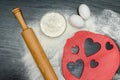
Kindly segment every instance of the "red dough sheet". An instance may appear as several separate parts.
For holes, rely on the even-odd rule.
[[[80,31],[76,33],[75,34],[72,38],[71,38],[67,40],[65,45],[64,48],[62,60],[62,68],[63,76],[64,76],[66,80],[112,80],[112,78],[116,72],[119,66],[119,51],[117,46],[113,40],[107,36],[87,31]]]

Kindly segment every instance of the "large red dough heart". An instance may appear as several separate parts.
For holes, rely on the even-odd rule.
[[[76,33],[72,38],[68,39],[64,47],[64,50],[62,60],[62,71],[64,76],[66,80],[111,80],[115,73],[118,68],[119,64],[119,51],[117,46],[112,39],[104,35],[92,33],[93,32],[84,31],[80,31]]]

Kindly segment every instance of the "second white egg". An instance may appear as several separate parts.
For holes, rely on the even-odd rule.
[[[78,15],[72,15],[71,17],[70,15],[69,21],[72,26],[80,28],[84,26],[84,20]]]
[[[90,17],[90,11],[89,7],[85,4],[81,4],[79,7],[79,10],[78,10],[81,17],[86,20],[87,19]]]

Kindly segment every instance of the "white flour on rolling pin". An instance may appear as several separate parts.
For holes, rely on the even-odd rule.
[[[37,36],[49,59],[59,79],[60,80],[65,80],[63,76],[62,77],[61,66],[61,61],[63,49],[65,43],[67,39],[68,38],[72,36],[75,32],[82,30],[87,30],[99,33],[104,34],[109,36],[115,40],[120,47],[120,15],[110,10],[103,10],[101,14],[99,15],[92,15],[92,17],[88,19],[85,23],[85,27],[84,27],[80,29],[73,27],[68,23],[68,21],[67,22],[67,26],[66,30],[63,35],[60,36],[56,38],[50,38],[46,36],[41,32],[39,24],[39,20],[35,20],[31,22],[28,23],[28,26],[31,26],[34,30],[34,31]],[[29,78],[29,80],[45,80],[42,77],[42,76],[33,59],[30,53],[26,47],[25,45],[24,47],[26,52],[24,52],[25,54],[22,59],[24,64],[25,64],[26,69],[28,74],[27,74]],[[120,77],[120,75],[116,73],[114,78],[112,79],[115,80],[120,80],[119,75]],[[67,21],[69,16],[70,16],[69,13],[71,13],[71,11],[68,11],[68,13],[69,14],[63,13],[66,15],[64,15],[66,19]]]

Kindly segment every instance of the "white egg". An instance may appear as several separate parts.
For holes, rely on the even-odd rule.
[[[71,25],[76,27],[80,28],[84,26],[84,20],[78,15],[72,15],[71,17],[70,15],[69,21]]]
[[[85,4],[81,4],[79,7],[79,13],[82,18],[86,20],[87,19],[90,17],[90,11],[89,7]]]

